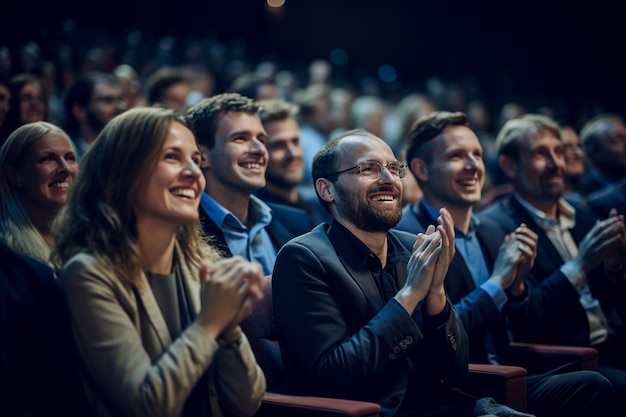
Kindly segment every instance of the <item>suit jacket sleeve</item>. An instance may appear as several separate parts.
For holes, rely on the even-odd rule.
[[[467,351],[463,347],[466,336],[461,323],[453,309],[434,326],[429,326],[419,314],[419,305],[413,319],[394,298],[376,310],[362,287],[345,268],[327,238],[313,239],[309,234],[287,243],[279,253],[274,270],[273,281],[274,313],[285,364],[287,384],[302,392],[348,398],[357,398],[368,392],[380,393],[385,383],[396,384],[403,379],[406,388],[408,368],[407,361],[409,353],[424,380],[438,383],[443,379],[452,384],[467,371]],[[447,366],[430,366],[426,363],[443,363]],[[298,381],[308,381],[307,387]],[[433,353],[438,357],[425,357]]]
[[[139,302],[138,290],[123,283],[90,255],[77,255],[65,265],[59,276],[59,281],[71,312],[73,331],[77,346],[87,373],[87,378],[97,398],[117,415],[132,416],[165,416],[180,415],[190,393],[204,372],[220,357],[224,361],[222,365],[245,370],[250,383],[256,382],[255,388],[251,390],[256,395],[244,398],[240,396],[235,397],[242,403],[232,409],[247,410],[249,416],[259,404],[264,388],[264,379],[255,374],[257,367],[250,352],[241,355],[232,353],[218,353],[220,345],[195,324],[190,325],[176,340],[172,341],[157,330],[158,326],[148,318],[155,313],[156,304],[147,307]],[[242,347],[249,350],[249,345],[244,338]],[[232,382],[226,382],[223,387],[234,387]],[[231,393],[230,402],[234,401]]]

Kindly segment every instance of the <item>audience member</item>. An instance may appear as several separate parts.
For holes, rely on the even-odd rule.
[[[304,153],[304,175],[303,184],[311,195],[315,194],[312,183],[311,169],[313,157],[317,151],[327,143],[330,133],[334,127],[332,123],[330,112],[330,96],[331,90],[327,85],[321,84],[311,84],[304,88],[297,90],[293,95],[293,102],[299,107],[300,111],[299,123],[300,129],[300,140]]]
[[[615,114],[601,114],[588,121],[581,130],[580,137],[589,163],[585,174],[582,180],[583,191],[587,194],[596,191],[610,184],[614,184],[626,177],[626,127],[622,118]]]
[[[24,124],[37,121],[50,121],[49,117],[48,94],[44,87],[42,80],[38,76],[28,73],[21,73],[13,76],[10,80],[10,96],[9,107],[2,128],[0,142],[3,142],[15,129]]]
[[[485,180],[485,167],[483,149],[478,136],[470,129],[468,117],[462,112],[437,111],[421,117],[414,125],[409,135],[407,155],[410,168],[418,180],[424,196],[421,201],[404,209],[402,218],[396,228],[413,234],[424,233],[429,225],[434,223],[443,207],[449,211],[454,222],[456,252],[448,270],[444,285],[446,293],[462,320],[469,339],[469,361],[475,363],[490,363],[519,366],[518,358],[511,355],[506,313],[509,304],[523,302],[525,275],[532,266],[536,255],[537,235],[523,223],[505,238],[497,226],[486,220],[478,221],[472,210],[481,199],[481,193]],[[597,372],[587,371],[554,374],[546,373],[548,369],[531,370],[527,380],[528,411],[540,417],[557,415],[580,416],[595,416],[608,398],[612,390],[610,383]]]
[[[2,132],[2,127],[4,123],[7,114],[10,107],[9,104],[11,100],[11,93],[9,80],[3,76],[0,76],[0,132]],[[0,139],[0,147],[4,141],[1,140]]]
[[[66,119],[65,129],[71,137],[75,145],[79,161],[91,146],[100,132],[109,121],[126,110],[126,102],[120,85],[116,77],[106,73],[96,73],[77,79],[69,88],[65,97]]]
[[[626,213],[626,177],[625,179],[615,184],[610,185],[588,195],[586,201],[589,207],[596,213],[598,217],[603,218],[608,217],[613,209],[616,209],[618,213]]]
[[[188,110],[187,117],[201,149],[203,162],[202,166],[206,177],[206,188],[200,203],[200,218],[205,235],[213,237],[217,246],[226,256],[239,255],[250,261],[256,261],[262,265],[264,274],[271,274],[278,249],[289,239],[309,230],[308,222],[293,221],[303,214],[301,210],[281,205],[281,213],[274,210],[253,194],[266,186],[265,173],[268,162],[268,152],[266,146],[267,134],[258,115],[258,104],[249,98],[235,93],[225,93],[205,99]]]
[[[54,265],[60,269],[58,280],[70,310],[73,333],[82,362],[93,415],[158,416],[179,416],[222,415],[253,416],[259,407],[265,388],[265,378],[238,323],[251,314],[252,305],[261,297],[262,273],[259,267],[238,257],[224,260],[202,238],[198,222],[198,206],[205,181],[200,168],[201,156],[194,137],[183,118],[170,109],[154,108],[134,108],[116,117],[107,125],[82,162],[83,175],[79,176],[68,203],[55,225]]]
[[[187,98],[191,91],[191,87],[179,69],[175,67],[162,67],[147,78],[144,86],[145,90],[144,94],[147,105],[151,106],[157,104],[170,108],[179,113],[184,113],[187,108]]]
[[[66,133],[57,126],[47,122],[40,121],[26,124],[15,130],[0,149],[0,228],[0,241],[18,252],[34,258],[44,263],[48,262],[53,239],[51,231],[51,224],[67,201],[69,192],[78,170],[74,146]]]
[[[303,159],[303,151],[300,141],[299,127],[297,122],[298,112],[298,106],[280,99],[260,100],[260,117],[267,135],[266,146],[269,158],[265,175],[266,181],[265,187],[254,193],[271,207],[275,203],[286,205],[304,210],[309,218],[311,228],[321,222],[331,219],[329,214],[321,205],[314,195],[314,199],[300,192],[298,186],[302,184],[304,172]]]
[[[432,224],[424,234],[416,235],[390,229],[401,219],[402,180],[407,176],[407,166],[397,161],[388,143],[364,130],[352,130],[331,141],[316,154],[313,164],[313,173],[317,194],[334,219],[332,224],[320,224],[310,232],[291,240],[279,252],[272,278],[275,319],[284,362],[286,390],[293,393],[373,401],[382,405],[381,416],[463,416],[491,414],[474,409],[476,400],[457,389],[463,382],[468,369],[468,347],[466,334],[460,319],[444,293],[444,279],[454,252],[453,224],[449,211],[442,209],[435,228]],[[510,409],[511,415],[521,415]]]
[[[540,343],[591,346],[599,351],[599,371],[611,381],[618,398],[626,398],[626,335],[624,325],[626,321],[626,279],[623,274],[626,255],[626,241],[623,215],[612,212],[608,218],[598,219],[584,204],[564,200],[564,153],[558,124],[544,115],[528,114],[507,122],[498,134],[497,145],[500,165],[512,184],[513,192],[478,215],[480,219],[498,224],[504,233],[512,233],[523,223],[538,235],[537,256],[533,266],[525,281],[527,301],[510,307],[509,321],[515,340]]]
[[[72,339],[68,312],[51,268],[31,258],[14,251],[4,244],[0,243],[0,313],[0,330],[3,340],[0,346],[0,416],[65,417],[90,416],[79,370],[79,362]]]
[[[585,171],[585,154],[580,142],[579,135],[573,127],[568,125],[561,125],[561,138],[563,146],[563,154],[565,163],[564,176],[565,189],[564,190],[564,197],[569,200],[574,199],[582,200],[584,197],[581,191],[580,181]]]
[[[133,108],[141,106],[145,104],[141,95],[141,82],[136,70],[130,64],[120,64],[114,69],[113,74],[117,79],[122,90],[122,94],[127,108]]]

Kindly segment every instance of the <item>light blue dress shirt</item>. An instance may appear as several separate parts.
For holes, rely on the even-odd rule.
[[[272,273],[277,253],[266,230],[272,219],[272,213],[269,206],[253,195],[250,196],[249,211],[249,223],[253,226],[249,227],[241,223],[238,218],[209,195],[205,191],[201,198],[201,205],[207,214],[222,231],[228,246],[233,255],[239,255],[250,261],[256,261],[262,265],[264,274],[268,275]]]

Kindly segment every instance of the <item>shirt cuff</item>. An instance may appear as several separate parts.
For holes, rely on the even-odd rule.
[[[587,286],[586,275],[584,271],[578,267],[576,263],[569,261],[561,266],[560,270],[576,289],[580,294]]]

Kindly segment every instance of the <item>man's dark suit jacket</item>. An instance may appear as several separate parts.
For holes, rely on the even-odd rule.
[[[538,235],[537,256],[533,267],[526,280],[527,287],[529,292],[527,301],[519,304],[519,308],[511,308],[509,316],[512,329],[516,340],[529,342],[585,346],[589,345],[589,326],[586,313],[579,300],[580,296],[576,289],[559,269],[564,262],[542,228],[538,226],[530,215],[514,196],[510,195],[479,213],[479,218],[492,221],[500,226],[505,233],[513,231],[519,224],[524,223]],[[588,273],[587,278],[591,292],[599,300],[607,318],[617,315],[626,324],[626,281],[610,279],[602,264]],[[586,206],[570,201],[576,211],[575,226],[571,231],[572,236],[578,246],[598,218]]]
[[[457,250],[449,268],[445,281],[446,292],[462,320],[469,339],[470,353],[470,363],[489,363],[488,350],[485,340],[487,332],[493,338],[495,353],[497,353],[499,362],[508,365],[509,339],[506,321],[506,306],[504,312],[500,312],[491,297],[483,290],[475,285],[474,281],[465,261],[459,251]],[[484,255],[489,272],[491,273],[501,244],[504,239],[504,235],[498,226],[489,221],[481,221],[476,228],[476,235]],[[404,208],[402,218],[396,229],[405,231],[415,234],[424,232],[430,224],[437,224],[421,201],[416,206],[408,205]]]
[[[616,208],[619,214],[623,214],[626,215],[626,178],[620,182],[614,185],[608,186],[598,191],[588,195],[587,202],[589,206],[600,218],[604,218],[608,217],[611,209]]]
[[[280,204],[265,202],[272,209],[272,220],[266,229],[272,244],[277,252],[289,239],[307,232],[311,229],[309,217],[304,210],[299,209]],[[210,236],[214,245],[227,257],[231,257],[232,253],[229,248],[221,228],[212,220],[201,206],[199,208],[199,216],[204,236]]]
[[[89,416],[79,370],[79,362],[71,337],[68,312],[52,270],[47,266],[31,258],[21,255],[0,243],[0,332],[1,336],[0,347],[0,416]]]
[[[289,241],[278,254],[272,279],[275,321],[284,362],[286,390],[294,393],[373,401],[382,405],[382,416],[389,416],[396,412],[406,395],[410,376],[420,388],[414,392],[426,402],[440,395],[444,384],[459,386],[467,373],[468,359],[467,335],[457,314],[449,302],[444,313],[436,317],[442,321],[435,327],[432,317],[425,317],[419,304],[412,318],[394,298],[385,303],[364,260],[349,237],[337,227],[322,223],[310,232]],[[400,288],[406,283],[406,268],[415,239],[414,235],[398,231],[390,231],[387,238],[403,249],[397,267],[398,284]],[[415,370],[411,377],[409,365]]]

